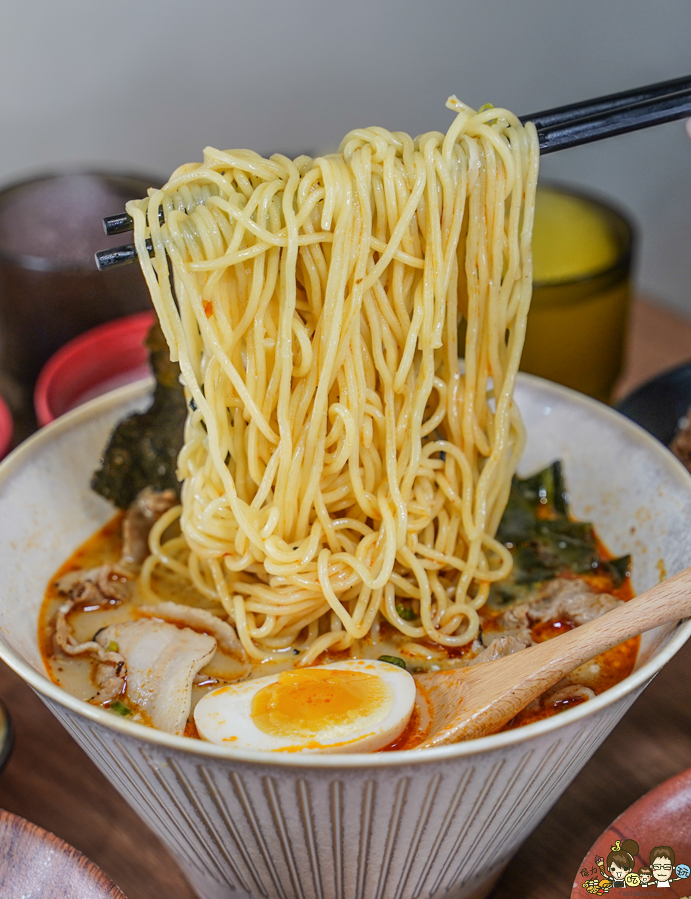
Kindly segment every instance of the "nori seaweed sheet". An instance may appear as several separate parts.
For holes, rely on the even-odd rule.
[[[630,569],[630,555],[608,560],[601,557],[596,536],[591,523],[572,520],[569,513],[568,498],[560,461],[555,462],[528,478],[513,477],[510,496],[496,535],[498,539],[510,548],[514,559],[514,567],[508,579],[493,585],[492,591],[494,602],[509,602],[521,597],[528,588],[564,574],[580,574],[597,573],[609,575],[615,587],[620,586]]]
[[[183,388],[179,381],[179,365],[170,361],[168,348],[159,325],[155,324],[149,332],[146,339],[151,365],[156,381],[152,405],[144,412],[132,414],[116,426],[102,455],[100,467],[93,474],[91,484],[93,490],[122,509],[127,509],[139,492],[149,485],[159,491],[171,488],[180,496],[180,484],[176,476],[177,457],[182,446],[184,427],[187,409]]]

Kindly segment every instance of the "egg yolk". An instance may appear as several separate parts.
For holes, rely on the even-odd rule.
[[[334,669],[325,670],[314,668],[280,673],[276,682],[261,689],[253,698],[251,708],[251,717],[257,727],[263,732],[274,736],[289,737],[310,737],[322,730],[350,724],[388,705],[389,689],[380,678],[364,672]]]

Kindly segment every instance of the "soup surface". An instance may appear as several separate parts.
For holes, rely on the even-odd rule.
[[[353,658],[389,660],[413,673],[454,668],[489,661],[558,635],[610,610],[633,596],[629,573],[630,558],[613,559],[588,523],[574,521],[568,514],[560,465],[556,463],[529,479],[514,479],[511,496],[497,536],[511,549],[515,563],[510,579],[495,584],[489,600],[480,612],[482,624],[479,637],[463,647],[448,648],[424,639],[412,641],[388,623],[382,613],[375,629],[346,653],[325,653],[317,660],[322,664]],[[137,578],[118,574],[118,562],[124,557],[123,528],[129,513],[119,513],[80,547],[55,574],[48,586],[39,623],[39,638],[45,665],[53,681],[75,696],[144,724],[157,726],[130,682],[135,672],[124,675],[114,689],[105,690],[98,659],[88,647],[108,628],[139,620],[158,621],[160,616],[140,590]],[[592,698],[627,677],[634,668],[639,641],[636,637],[584,664],[513,719],[506,728],[518,727],[557,713]],[[178,732],[198,738],[193,711],[201,698],[219,687],[300,667],[300,652],[289,647],[280,659],[251,662],[220,638],[211,654],[193,678],[190,702]],[[184,582],[169,577],[155,582],[155,593],[161,597],[160,618],[186,630],[214,636],[215,630],[209,623],[224,621],[219,608]],[[424,701],[419,701],[406,727],[386,749],[413,749],[427,734]],[[111,596],[74,592],[74,585],[95,571],[108,572]],[[125,651],[112,639],[98,653]],[[405,611],[412,621],[417,617],[414,601]],[[126,597],[117,593],[123,584],[129,588]]]

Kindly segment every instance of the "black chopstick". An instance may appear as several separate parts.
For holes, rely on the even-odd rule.
[[[691,75],[674,79],[520,117],[523,123],[530,121],[536,125],[541,155],[684,118],[691,117]],[[133,243],[95,253],[99,270],[135,261],[137,254]],[[127,212],[104,218],[104,231],[109,235],[132,231],[133,223]],[[147,241],[148,252],[153,253],[151,242]]]
[[[128,232],[133,229],[133,222],[131,217],[126,211],[120,214],[108,216],[103,218],[103,225],[105,233],[110,236],[120,233]]]
[[[95,255],[96,263],[98,270],[103,270],[107,268],[116,267],[134,262],[137,258],[137,252],[134,244],[127,244],[110,248],[106,250],[98,251]],[[150,255],[153,255],[153,242],[148,238],[145,244]]]
[[[133,222],[127,211],[119,214],[105,217],[103,219],[103,227],[106,235],[114,235],[120,233],[124,233],[133,230]],[[162,209],[159,209],[159,222],[163,225],[164,217]]]
[[[538,129],[539,146],[541,155],[575,146],[583,145],[597,140],[635,131],[691,116],[691,86],[688,89],[659,99],[655,98],[601,113],[571,120],[565,123],[556,123]]]
[[[662,98],[691,88],[691,74],[682,77],[613,94],[606,95],[589,100],[571,104],[520,117],[523,123],[530,121],[540,130],[556,125],[565,125],[569,122],[641,103],[650,100]]]

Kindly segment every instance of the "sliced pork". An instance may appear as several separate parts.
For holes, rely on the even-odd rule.
[[[73,600],[68,600],[59,607],[55,620],[54,643],[61,652],[68,656],[91,655],[100,662],[117,664],[123,659],[118,654],[108,650],[108,644],[102,645],[94,640],[79,642],[74,635],[68,620],[68,616],[76,604]]]
[[[116,602],[124,602],[131,598],[132,592],[132,587],[128,580],[110,564],[105,564],[95,568],[70,572],[57,580],[56,585],[59,592],[69,597],[72,602],[84,605],[94,604],[101,605]]]
[[[621,605],[622,601],[609,594],[593,593],[587,583],[579,579],[570,579],[558,578],[547,582],[539,592],[535,601],[528,605],[527,614],[532,623],[537,623],[565,619],[577,626],[584,624]]]
[[[93,704],[100,705],[113,701],[124,693],[126,686],[126,676],[127,672],[124,657],[119,661],[99,662],[94,672],[93,679],[99,690],[89,701]]]
[[[177,503],[175,492],[171,489],[159,492],[149,487],[139,493],[137,497],[127,510],[123,520],[122,531],[123,543],[121,557],[117,565],[124,573],[137,574],[149,552],[148,540],[151,529],[157,520]]]
[[[172,734],[183,735],[191,709],[192,687],[195,676],[212,658],[218,644],[214,637],[158,620],[142,619],[109,626],[98,633],[96,640],[104,648],[114,644],[125,660],[127,668],[127,698],[146,714],[154,727]]]
[[[89,701],[95,704],[101,704],[111,701],[121,695],[125,688],[126,668],[124,657],[109,644],[101,645],[96,639],[80,642],[75,637],[68,621],[68,615],[75,605],[74,600],[68,600],[59,607],[55,621],[54,641],[56,648],[66,655],[73,657],[83,655],[90,656],[97,664],[94,671],[94,681],[99,690]]]
[[[247,655],[245,650],[237,636],[235,629],[227,622],[208,611],[169,601],[157,604],[138,607],[137,614],[152,618],[158,618],[173,624],[187,626],[195,630],[205,632],[213,636],[217,641],[219,649],[243,661],[247,661]]]
[[[548,691],[541,698],[541,704],[544,706],[561,702],[577,700],[582,701],[588,701],[596,696],[593,690],[581,684],[575,683],[567,683],[563,680]]]
[[[518,634],[523,635],[527,634],[531,626],[531,622],[528,617],[530,607],[530,603],[522,603],[514,606],[500,615],[496,623],[497,627],[502,633],[509,634]]]
[[[472,664],[495,660],[534,644],[530,629],[535,625],[552,621],[567,620],[577,627],[617,607],[622,601],[609,594],[594,593],[586,582],[580,579],[555,578],[543,585],[531,601],[517,604],[500,615],[496,620],[494,634],[499,633],[473,660]],[[567,678],[529,707],[575,699],[586,701],[592,698],[596,693],[583,683],[575,683]],[[587,678],[582,665],[578,675],[579,680]]]
[[[481,663],[495,660],[514,653],[526,648],[534,643],[529,636],[520,636],[507,635],[495,639],[473,659],[473,664]]]

